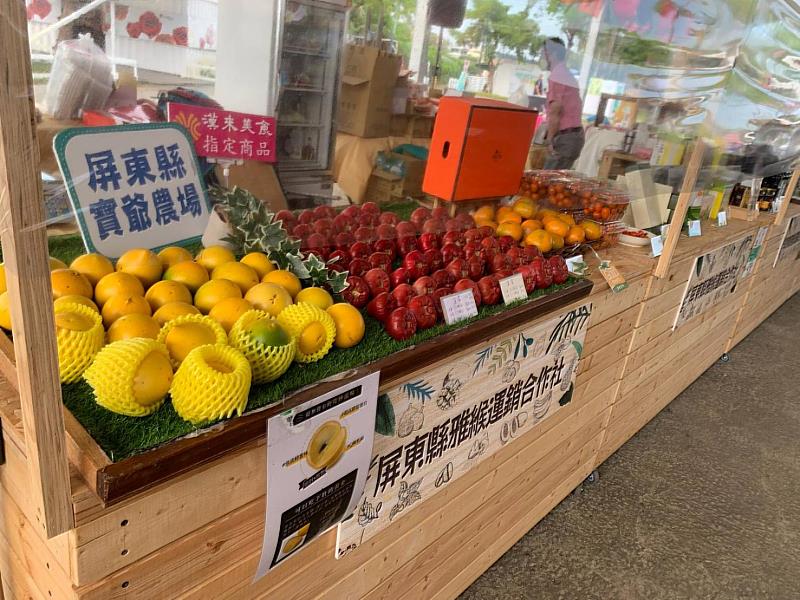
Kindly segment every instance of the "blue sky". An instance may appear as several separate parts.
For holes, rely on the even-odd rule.
[[[549,36],[558,35],[560,32],[560,28],[559,23],[548,16],[539,19],[539,26],[542,33]],[[511,7],[512,12],[517,12],[525,8],[527,4],[527,0],[503,0],[503,4]],[[546,6],[546,2],[540,0],[533,3],[535,13],[537,10],[538,6],[541,6],[541,12],[544,13],[544,7]]]

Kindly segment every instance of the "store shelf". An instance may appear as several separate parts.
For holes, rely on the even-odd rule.
[[[330,55],[324,52],[318,52],[310,50],[299,49],[283,47],[282,52],[285,54],[293,55],[306,56],[326,59],[330,58]]]

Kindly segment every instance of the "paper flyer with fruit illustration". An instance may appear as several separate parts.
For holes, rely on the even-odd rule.
[[[270,419],[267,431],[267,515],[261,559],[256,575],[257,579],[354,511],[363,491],[372,454],[379,373],[375,372]]]
[[[592,310],[590,302],[535,324],[521,324],[520,329],[489,340],[483,348],[453,354],[441,363],[383,390],[378,400],[375,442],[366,485],[354,516],[339,525],[337,543],[337,559],[352,550],[441,491],[484,460],[532,430],[571,401],[575,379]]]

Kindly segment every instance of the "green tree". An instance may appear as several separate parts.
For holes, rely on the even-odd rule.
[[[354,0],[349,16],[348,33],[354,36],[365,36],[368,14],[372,33],[376,34],[381,11],[383,8],[383,25],[382,34],[383,38],[392,38],[397,42],[400,53],[407,57],[410,52],[411,42],[414,19],[416,8],[416,0]]]
[[[469,24],[458,37],[461,43],[480,48],[481,52],[480,62],[492,71],[498,51],[504,49],[514,54],[521,63],[535,53],[541,39],[537,22],[530,17],[531,3],[518,13],[510,13],[509,8],[500,0],[472,0],[471,6],[466,14]]]

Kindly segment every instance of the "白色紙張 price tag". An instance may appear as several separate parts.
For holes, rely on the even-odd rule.
[[[719,227],[723,227],[727,225],[727,213],[724,211],[720,211],[717,215],[717,219],[718,225]]]
[[[446,324],[450,325],[478,315],[477,306],[472,291],[468,289],[445,296],[440,300]]]
[[[528,298],[527,297],[527,292],[524,284],[524,280],[521,273],[516,273],[516,274],[500,279],[499,282],[503,298],[504,304],[508,305],[514,302]]]
[[[688,223],[688,233],[689,237],[696,237],[701,235],[701,224],[699,220],[690,220]]]
[[[660,235],[650,238],[650,241],[653,257],[658,257],[662,254],[663,250],[663,237]]]
[[[599,268],[600,272],[611,288],[612,292],[620,292],[628,287],[626,280],[612,264],[611,261],[604,260],[600,263]]]
[[[577,255],[572,257],[567,258],[566,261],[567,267],[569,272],[578,275],[583,275],[586,273],[588,266],[584,260],[583,255]]]

